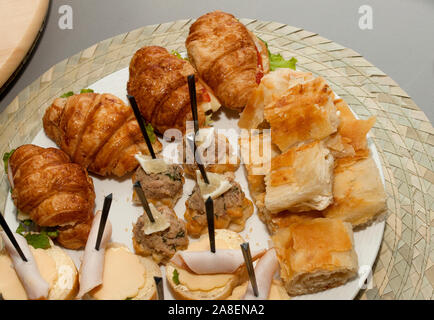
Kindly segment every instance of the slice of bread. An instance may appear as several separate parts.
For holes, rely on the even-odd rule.
[[[205,291],[206,290],[190,290],[187,285],[180,282],[176,283],[173,276],[176,268],[177,272],[180,268],[171,263],[166,266],[166,274],[167,282],[175,298],[185,300],[220,300],[225,299],[232,294],[234,288],[247,280],[248,276],[245,266],[239,268],[235,274],[233,274],[229,281],[226,282],[224,286]],[[216,247],[218,249],[235,249],[240,250],[240,246],[245,240],[238,234],[232,231],[225,229],[219,229],[215,231]],[[209,245],[208,234],[204,234],[198,241],[204,242],[204,248],[209,250]],[[192,242],[187,250],[191,250],[196,245]],[[202,277],[205,275],[197,275],[197,277]]]
[[[55,263],[55,275],[50,274],[51,281],[48,281],[51,285],[47,299],[50,300],[66,300],[73,299],[76,295],[78,291],[78,271],[72,260],[64,250],[57,246],[56,246],[50,241],[51,247],[47,249],[36,249],[30,247],[34,256],[43,252],[53,259],[50,264]],[[5,248],[0,251],[0,258],[2,262],[2,268],[7,268],[0,274],[0,278],[4,276],[10,278],[0,280],[0,293],[3,297],[3,299],[20,300],[26,300],[27,298],[24,288],[14,270],[12,262]],[[52,268],[45,265],[41,265],[42,261],[48,261],[45,259],[39,259],[35,258],[37,265],[40,270]],[[43,275],[46,273],[42,272],[40,273]]]

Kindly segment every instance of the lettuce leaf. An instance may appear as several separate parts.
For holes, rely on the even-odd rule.
[[[67,92],[61,95],[60,98],[66,98],[71,96],[75,94],[74,93],[73,91],[68,91],[70,92]]]
[[[151,143],[155,143],[156,139],[157,139],[152,125],[150,123],[146,123],[148,124],[145,124],[145,127],[151,142]]]
[[[9,159],[12,155],[14,153],[15,149],[13,149],[9,152],[5,152],[3,156],[4,168],[5,172],[8,173],[8,163]]]
[[[29,233],[24,236],[28,243],[28,244],[32,246],[36,249],[40,248],[43,249],[47,249],[51,247],[49,240],[49,237],[45,234],[40,233],[40,234],[35,233],[33,234]]]
[[[85,89],[81,89],[80,93],[92,93],[95,91],[92,89],[87,88]]]
[[[177,270],[178,269],[174,269],[172,279],[175,284],[178,285],[180,284],[179,278],[179,274]]]
[[[286,60],[282,57],[280,53],[278,54],[269,54],[270,66],[270,70],[273,71],[277,69],[278,68],[289,68],[295,70],[296,70],[296,67],[297,59],[293,57],[291,59],[287,60]]]
[[[274,71],[278,68],[290,68],[296,71],[296,67],[297,59],[293,57],[286,61],[280,53],[276,54],[272,54],[269,49],[268,44],[267,42],[262,39],[258,37],[260,41],[262,41],[265,45],[266,46],[269,58],[270,66],[270,71]]]
[[[183,58],[179,52],[175,50],[172,50],[171,53],[172,54],[179,58],[184,60],[188,61],[190,60],[186,57],[187,58]]]

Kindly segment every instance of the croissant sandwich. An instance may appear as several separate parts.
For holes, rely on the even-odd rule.
[[[128,93],[134,96],[136,100],[142,115],[159,133],[163,134],[168,129],[175,128],[184,132],[186,127],[186,121],[192,120],[191,107],[187,77],[192,74],[196,73],[192,65],[187,61],[170,53],[164,48],[156,46],[145,46],[137,51],[134,55],[130,63],[129,71],[130,73],[127,88]],[[199,125],[203,126],[206,120],[205,113],[217,111],[220,105],[210,88],[206,86],[200,78],[196,75],[196,90],[198,109],[198,115]]]
[[[113,175],[120,177],[133,170],[139,165],[134,155],[140,152],[149,154],[147,147],[132,109],[120,99],[110,94],[82,93],[63,98],[57,98],[46,111],[43,120],[44,131],[60,148],[70,156],[71,160],[92,172],[102,176]],[[161,145],[154,135],[153,144],[155,152],[161,151]]]
[[[186,46],[189,58],[201,77],[212,88],[222,105],[240,112],[246,104],[253,91],[260,82],[263,75],[269,71],[269,62],[268,53],[265,43],[260,40],[232,15],[221,11],[214,11],[206,14],[197,19],[191,26],[186,42]]]
[[[79,249],[85,245],[93,218],[95,196],[93,183],[86,170],[77,164],[71,163],[69,156],[59,149],[51,148],[45,148],[28,144],[20,147],[14,151],[8,162],[8,175],[10,184],[12,188],[12,200],[22,215],[27,215],[37,225],[43,227],[55,227],[58,235],[56,239],[59,244],[69,249]]]

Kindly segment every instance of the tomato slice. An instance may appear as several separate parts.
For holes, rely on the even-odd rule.
[[[263,66],[262,57],[257,48],[255,44],[255,47],[257,55],[257,65],[256,82],[258,84],[260,84],[261,80],[264,75],[263,70]]]

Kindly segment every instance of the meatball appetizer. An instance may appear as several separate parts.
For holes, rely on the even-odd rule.
[[[190,236],[194,237],[198,237],[207,231],[207,222],[205,200],[209,197],[213,198],[214,208],[214,224],[216,229],[228,229],[237,232],[244,230],[246,220],[253,214],[253,205],[251,201],[247,199],[239,184],[234,179],[234,172],[229,172],[222,174],[218,174],[209,172],[206,174],[211,184],[205,184],[199,171],[196,173],[197,179],[197,183],[192,193],[186,203],[186,210],[184,217],[187,223],[187,229]]]
[[[133,245],[137,254],[144,256],[151,256],[156,263],[162,264],[166,264],[178,250],[183,250],[187,248],[189,241],[185,222],[177,217],[175,212],[170,208],[166,206],[161,206],[157,208],[152,204],[149,204],[155,222],[150,221],[146,213],[139,217],[133,228]]]
[[[183,170],[181,166],[176,164],[171,164],[160,158],[154,159],[150,157],[139,154],[135,156],[139,160],[140,165],[133,175],[132,179],[133,183],[140,182],[140,184],[147,200],[152,203],[157,207],[163,205],[173,208],[182,195],[183,187],[185,180],[183,176]],[[133,201],[136,205],[141,203],[135,191],[133,193]]]

